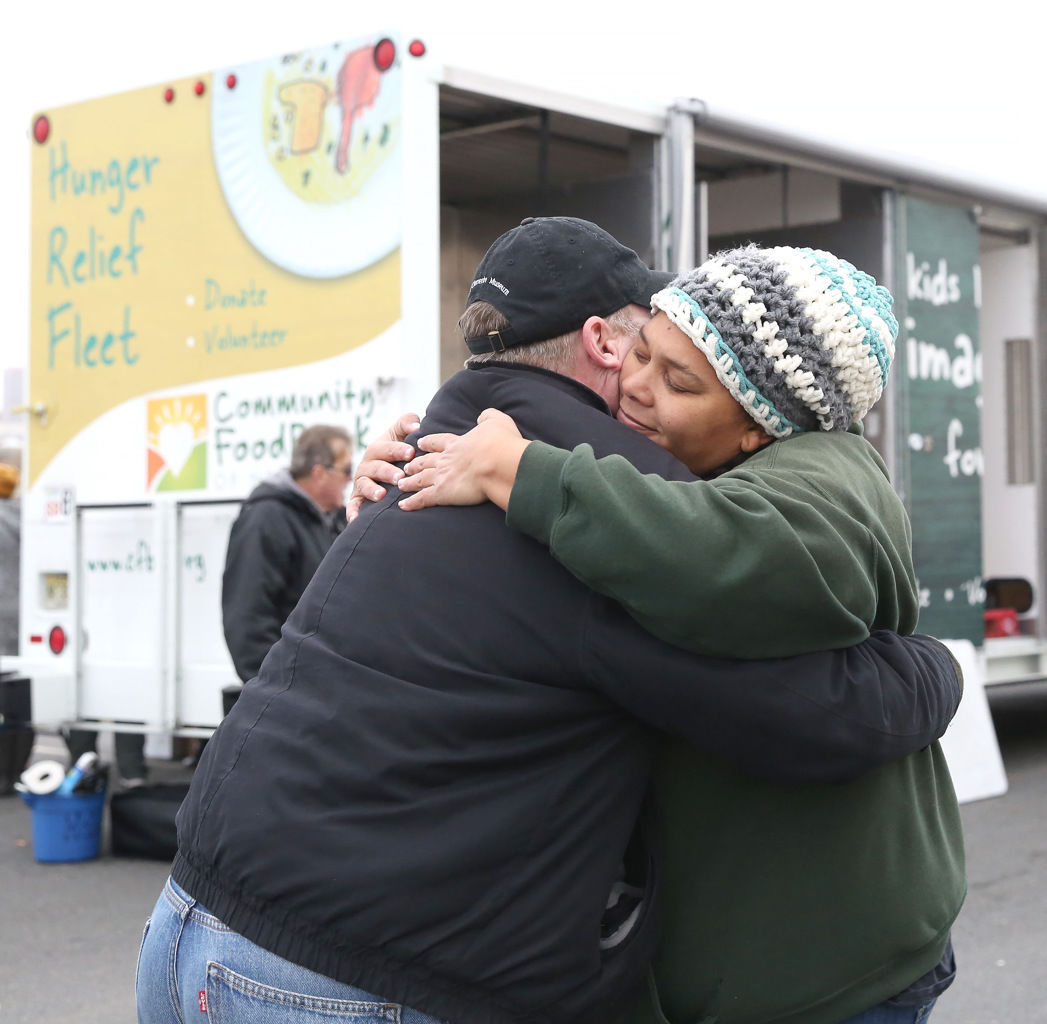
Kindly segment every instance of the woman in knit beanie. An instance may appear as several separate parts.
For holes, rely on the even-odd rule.
[[[683,331],[707,358],[722,384],[753,418],[774,438],[812,429],[843,430],[862,419],[883,393],[894,352],[898,324],[891,311],[891,294],[868,275],[825,251],[784,247],[765,249],[750,246],[720,253],[694,271],[678,278],[652,298],[652,306]]]
[[[622,368],[620,420],[666,447],[698,475],[705,476],[729,467],[773,440],[813,430],[845,430],[860,422],[884,391],[898,329],[889,292],[850,264],[822,251],[784,247],[765,249],[750,246],[720,253],[695,270],[678,278],[651,299],[654,318]]]

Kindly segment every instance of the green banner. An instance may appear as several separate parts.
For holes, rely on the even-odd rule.
[[[980,646],[984,639],[981,520],[982,453],[980,442],[981,360],[978,338],[979,272],[978,227],[970,210],[904,197],[897,202],[898,271],[895,284],[896,311],[900,327],[895,369],[898,393],[898,482],[912,519],[914,560],[919,581],[921,604],[919,631],[945,639],[968,639]]]

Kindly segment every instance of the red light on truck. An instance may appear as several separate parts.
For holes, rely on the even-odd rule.
[[[375,64],[379,71],[387,71],[393,64],[395,59],[396,53],[395,45],[391,39],[384,38],[378,42],[374,48],[373,55]]]
[[[33,126],[33,137],[37,143],[42,144],[46,142],[49,137],[50,131],[50,123],[48,118],[44,115],[40,115],[35,120]]]
[[[163,98],[166,103],[171,103],[175,97],[175,93],[173,88],[168,87],[163,94]]]
[[[425,55],[426,51],[426,46],[421,40],[415,39],[408,45],[408,51],[412,57],[421,57]]]
[[[32,634],[29,638],[29,643],[43,643],[43,636],[39,634]]]
[[[202,96],[205,90],[205,84],[202,80],[198,80],[194,86],[194,91],[197,96]]]
[[[54,626],[49,634],[49,645],[52,652],[57,655],[63,652],[66,642],[66,636],[61,626]]]
[[[227,88],[231,89],[235,88],[237,83],[237,79],[236,75],[231,73],[227,76],[226,81]]]

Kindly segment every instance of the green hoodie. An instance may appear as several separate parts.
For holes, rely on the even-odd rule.
[[[629,1019],[635,1024],[832,1024],[892,997],[937,964],[965,894],[964,854],[958,807],[939,744],[848,783],[821,786],[781,786],[753,779],[678,742],[667,742],[657,782],[667,828],[663,875],[663,938],[654,970],[660,1001],[643,999]],[[803,433],[772,444],[713,480],[684,483],[643,475],[617,455],[596,461],[587,445],[568,453],[532,442],[520,463],[506,522],[548,545],[555,557],[589,586],[618,600],[647,630],[672,643],[704,653],[747,658],[781,656],[857,644],[874,626],[912,633],[919,613],[908,520],[880,458],[856,427],[848,433]]]
[[[908,518],[877,452],[856,427],[850,432],[800,434],[768,445],[736,468],[708,481],[672,482],[641,474],[619,455],[596,460],[587,444],[569,453],[535,441],[526,448],[509,504],[507,523],[547,544],[554,556],[588,586],[619,601],[641,625],[665,641],[702,653],[749,658],[775,657],[852,645],[868,637],[870,625],[912,633],[919,613]]]

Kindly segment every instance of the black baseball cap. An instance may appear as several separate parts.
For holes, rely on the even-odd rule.
[[[590,316],[607,316],[631,303],[649,307],[652,295],[664,288],[675,275],[651,270],[634,252],[592,222],[572,217],[527,218],[494,241],[480,263],[468,293],[467,306],[482,300],[491,304],[510,322],[508,328],[483,336],[464,339],[471,353],[480,354],[557,337],[580,328]]]

